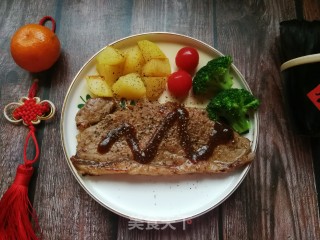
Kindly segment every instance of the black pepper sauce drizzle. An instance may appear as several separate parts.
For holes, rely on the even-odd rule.
[[[179,106],[167,115],[163,120],[149,141],[146,147],[142,150],[139,145],[139,142],[136,136],[136,130],[132,124],[124,123],[120,126],[108,132],[105,138],[101,140],[98,146],[98,152],[102,154],[107,153],[115,142],[122,137],[124,136],[132,152],[134,160],[142,164],[150,163],[155,158],[159,146],[169,129],[173,126],[176,121],[178,122],[178,132],[180,143],[184,150],[188,159],[194,163],[203,160],[207,160],[212,154],[214,150],[218,145],[227,143],[233,139],[233,132],[227,125],[217,122],[215,124],[209,135],[208,143],[196,150],[193,149],[187,129],[189,117],[188,111],[183,106]]]

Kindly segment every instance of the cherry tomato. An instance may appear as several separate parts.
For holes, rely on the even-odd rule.
[[[169,92],[176,97],[183,97],[187,95],[192,86],[192,79],[191,75],[187,72],[183,70],[179,70],[175,72],[174,72],[170,75],[169,75],[167,83]]]
[[[178,68],[186,71],[190,73],[192,73],[196,68],[199,62],[199,55],[198,51],[194,48],[190,47],[182,47],[177,53],[175,60],[176,64]]]

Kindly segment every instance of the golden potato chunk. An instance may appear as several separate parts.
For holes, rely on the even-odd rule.
[[[145,85],[146,89],[146,96],[148,100],[157,100],[161,95],[166,88],[167,77],[142,77],[142,79]]]
[[[139,47],[136,45],[130,48],[125,51],[125,60],[123,70],[123,75],[125,75],[129,73],[140,73],[143,65],[144,65],[145,61],[141,51]]]
[[[109,85],[104,80],[101,76],[87,76],[86,78],[86,82],[90,92],[99,97],[112,97],[113,95],[112,91]]]
[[[132,99],[132,100],[137,99],[141,99],[145,97],[146,93],[146,89],[144,84],[142,80],[139,75],[139,74],[135,73],[132,73],[122,76],[113,84],[112,89],[113,93],[119,98]]]
[[[117,65],[110,65],[101,63],[97,63],[96,66],[97,71],[100,76],[102,76],[109,85],[112,86],[117,79],[121,76],[123,75],[123,63],[121,63]]]
[[[169,60],[166,58],[164,59],[152,59],[145,64],[142,68],[141,75],[144,77],[165,77],[169,76],[171,72],[171,68]]]
[[[97,56],[96,59],[98,64],[117,65],[123,63],[125,60],[125,58],[120,50],[115,48],[111,46],[108,46],[100,52]]]
[[[162,59],[166,58],[166,56],[158,46],[158,45],[148,40],[140,40],[142,41],[138,41],[137,43],[139,47],[146,62],[152,59]]]

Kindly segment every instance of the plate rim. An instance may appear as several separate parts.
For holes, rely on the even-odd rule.
[[[224,56],[224,54],[212,46],[198,39],[183,34],[171,32],[161,31],[153,31],[151,32],[147,32],[135,34],[115,40],[108,44],[103,47],[90,57],[82,66],[77,73],[73,78],[68,88],[64,98],[60,116],[60,137],[64,156],[70,170],[80,186],[84,189],[87,194],[103,207],[120,216],[129,219],[133,221],[145,222],[150,223],[176,223],[193,219],[202,215],[218,207],[232,195],[239,187],[242,183],[251,168],[252,163],[249,164],[241,171],[240,178],[237,183],[229,193],[225,195],[222,199],[215,204],[209,208],[205,210],[186,218],[178,218],[171,220],[153,220],[138,218],[127,215],[112,208],[108,206],[104,203],[96,196],[90,192],[84,184],[79,175],[74,170],[70,160],[67,154],[66,146],[65,145],[63,120],[64,120],[65,111],[68,99],[71,92],[75,84],[77,79],[82,72],[87,66],[98,54],[100,52],[107,47],[115,44],[129,39],[134,38],[151,35],[168,35],[172,36],[185,38],[196,42],[200,44],[205,48],[209,48],[220,56]],[[252,117],[254,124],[256,127],[253,136],[254,141],[252,141],[251,150],[255,157],[258,144],[258,140],[260,124],[259,115],[257,110]],[[242,83],[248,91],[252,93],[252,91],[244,77],[237,67],[232,63],[231,67],[234,72],[241,78]]]

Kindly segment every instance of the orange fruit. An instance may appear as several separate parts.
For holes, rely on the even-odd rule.
[[[16,31],[12,37],[11,42],[10,48],[11,54],[15,62],[22,68],[28,71],[33,72],[40,72],[49,69],[57,60],[60,54],[60,42],[58,38],[53,31],[46,27],[42,25],[38,24],[28,24],[23,26]]]

